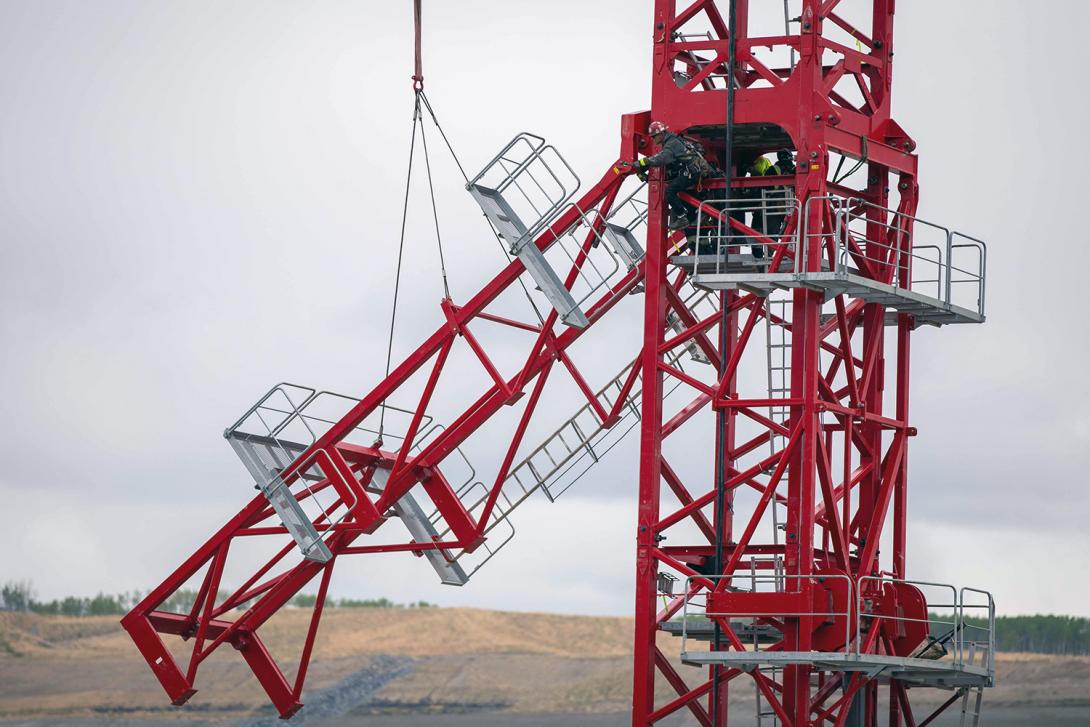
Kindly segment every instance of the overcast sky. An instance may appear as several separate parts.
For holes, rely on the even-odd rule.
[[[411,111],[411,13],[406,2],[4,0],[0,2],[0,305],[2,417],[0,580],[31,578],[42,598],[153,587],[251,496],[251,483],[220,434],[264,389],[283,379],[362,396],[382,375]],[[988,322],[983,326],[920,330],[914,339],[911,469],[910,571],[914,576],[989,587],[1004,613],[1054,612],[1090,615],[1088,548],[1090,430],[1084,272],[1090,263],[1083,231],[1090,151],[1080,134],[1090,126],[1082,50],[1090,9],[1084,2],[934,1],[898,4],[894,115],[919,143],[923,216],[989,241]],[[595,180],[616,156],[619,115],[649,105],[650,1],[427,3],[425,69],[429,96],[467,166],[476,169],[518,130],[532,130],[556,144],[586,182]],[[598,474],[554,504],[531,500],[517,516],[518,538],[464,589],[438,586],[425,563],[407,556],[339,563],[334,594],[502,608],[619,614],[631,612],[636,448],[615,449]],[[450,160],[438,155],[434,171],[454,298],[463,301],[499,269],[502,259]],[[422,188],[414,193],[396,357],[410,351],[438,322],[439,279]],[[639,334],[621,325],[584,349],[594,354]],[[638,302],[620,317],[638,326]]]

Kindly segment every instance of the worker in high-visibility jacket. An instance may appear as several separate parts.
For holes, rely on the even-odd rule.
[[[769,231],[766,227],[765,208],[765,199],[761,189],[753,189],[751,198],[752,218],[750,227],[763,235],[767,235]],[[756,156],[748,171],[750,176],[762,176],[778,174],[778,170],[765,156]],[[758,244],[752,244],[752,252],[755,259],[763,259],[765,255],[765,246]]]
[[[777,242],[785,230],[786,220],[790,212],[791,186],[779,186],[769,189],[766,197],[770,206],[765,212],[764,220],[765,228],[764,232]],[[777,152],[777,161],[769,167],[765,174],[786,175],[795,175],[796,167],[791,150],[783,149]]]

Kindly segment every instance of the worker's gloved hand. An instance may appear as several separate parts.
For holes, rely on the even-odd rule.
[[[641,170],[636,172],[636,175],[640,181],[645,182],[649,179],[646,171]]]

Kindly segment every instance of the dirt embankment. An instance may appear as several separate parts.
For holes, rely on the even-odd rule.
[[[330,609],[323,620],[304,696],[315,718],[339,714],[446,713],[502,710],[506,713],[612,713],[625,711],[629,705],[631,620],[485,611],[470,609]],[[188,717],[200,720],[263,724],[271,714],[265,696],[243,661],[233,649],[220,649],[201,667],[197,693],[183,709],[170,707],[161,689],[114,618],[72,618],[0,613],[0,719],[62,720],[67,718],[120,717],[137,720]],[[999,685],[989,692],[986,702],[993,711],[1004,705],[1053,705],[1090,704],[1090,659],[1010,654],[998,658]],[[287,610],[262,627],[264,642],[292,679],[310,611]],[[748,682],[732,691],[732,701],[752,704],[753,692]],[[659,648],[670,657],[679,653],[679,641],[662,634]],[[696,674],[672,659],[679,670],[695,682]],[[662,685],[662,700],[675,696],[667,685]],[[179,648],[175,655],[184,664],[188,654]],[[932,701],[923,689],[912,698]],[[934,692],[936,702],[948,694]],[[167,642],[181,648],[180,639]]]

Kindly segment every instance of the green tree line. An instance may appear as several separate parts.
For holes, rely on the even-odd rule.
[[[100,593],[91,597],[68,596],[48,601],[41,601],[36,598],[32,585],[29,581],[12,581],[0,586],[0,610],[30,612],[46,615],[82,616],[124,615],[147,595],[135,590],[130,593],[110,594]],[[326,607],[353,608],[428,608],[436,606],[423,600],[401,605],[383,597],[373,599],[327,598]],[[170,596],[159,608],[168,612],[182,613],[190,611],[197,596],[197,591],[188,589],[181,589]],[[291,602],[292,607],[312,608],[316,601],[316,595],[299,594]],[[217,602],[230,595],[227,589],[221,589],[217,594]]]
[[[1043,615],[1026,616],[1002,616],[996,618],[995,635],[997,651],[1012,652],[1025,652],[1064,655],[1090,655],[1090,619],[1071,616]],[[965,618],[965,624],[978,627],[966,630],[966,639],[975,639],[986,633],[979,629],[988,627],[985,619]]]

